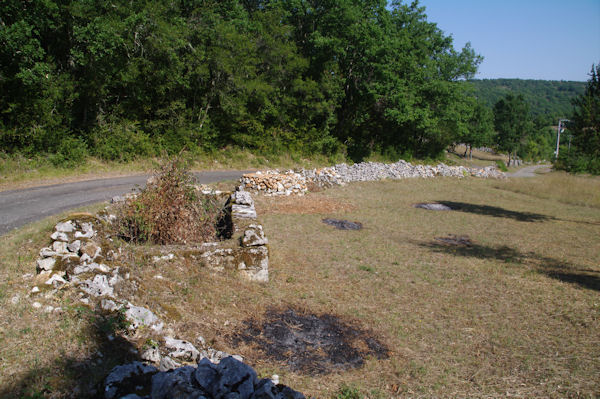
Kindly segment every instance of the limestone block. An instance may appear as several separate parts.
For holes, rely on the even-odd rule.
[[[67,234],[63,232],[56,231],[51,235],[51,239],[55,241],[61,241],[65,242],[69,241],[68,235]]]
[[[159,320],[155,314],[148,309],[143,307],[132,305],[134,304],[129,303],[125,314],[126,319],[131,323],[131,329],[136,329],[141,326],[150,326],[159,323]]]
[[[48,247],[45,247],[41,249],[39,254],[41,258],[55,257],[58,255],[53,249]]]
[[[187,361],[191,361],[196,362],[200,356],[200,352],[196,349],[194,345],[189,342],[183,340],[175,339],[171,337],[164,337],[165,342],[165,346],[169,351],[168,355],[173,358],[181,359]]]
[[[97,297],[107,296],[112,297],[114,296],[114,290],[112,286],[110,286],[108,279],[105,275],[98,274],[91,280],[86,280],[82,282],[79,288],[84,292],[92,296]]]
[[[233,202],[236,204],[249,206],[254,207],[254,202],[249,192],[245,191],[236,191],[232,196]]]
[[[79,240],[75,240],[67,245],[67,248],[70,252],[77,253],[81,247],[81,241]]]
[[[256,211],[254,207],[254,206],[243,205],[233,204],[232,207],[232,216],[239,218],[245,218],[256,219],[257,217]]]
[[[268,244],[268,239],[265,237],[262,225],[255,224],[251,224],[244,232],[242,239],[242,246],[247,247],[255,246],[259,246]]]
[[[71,221],[70,220],[65,222],[59,223],[54,227],[57,232],[70,233],[74,231],[75,227]]]
[[[56,259],[54,258],[46,258],[42,259],[38,259],[37,262],[37,267],[38,271],[40,270],[44,270],[48,271],[53,269],[56,263]]]
[[[52,245],[52,249],[59,254],[64,254],[68,252],[67,245],[67,243],[66,242],[58,241],[54,241]]]

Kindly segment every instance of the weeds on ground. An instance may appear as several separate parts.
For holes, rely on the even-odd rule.
[[[498,160],[497,159],[496,164],[499,170],[501,170],[503,172],[507,172],[508,170],[508,169],[504,161],[500,160]]]
[[[345,385],[343,385],[334,397],[336,399],[363,399],[363,397],[360,392],[358,388]]]
[[[134,198],[130,199],[117,209],[117,235],[127,241],[136,243],[173,244],[200,243],[214,240],[218,237],[217,223],[221,213],[221,207],[216,197],[200,194],[193,185],[194,179],[178,157],[165,163],[149,181],[144,189]]]

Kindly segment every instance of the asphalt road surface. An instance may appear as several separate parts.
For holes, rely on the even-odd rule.
[[[552,165],[548,164],[540,164],[538,165],[526,166],[512,173],[506,173],[507,177],[536,177],[537,175],[535,171],[543,168],[548,169],[552,167]]]
[[[91,204],[109,200],[113,197],[127,193],[137,186],[143,187],[149,175],[138,175],[134,176],[93,180],[0,192],[0,235],[7,233],[11,230],[24,225],[67,210]],[[213,171],[194,173],[199,184],[203,184],[221,181],[238,179],[243,174],[250,171]]]

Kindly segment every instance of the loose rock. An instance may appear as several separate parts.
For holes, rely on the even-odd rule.
[[[414,207],[428,210],[439,211],[450,211],[453,209],[443,204],[435,203],[418,203],[420,204],[415,204]]]
[[[66,233],[70,233],[74,231],[75,228],[72,222],[70,221],[66,221],[68,222],[59,223],[55,226],[55,230],[58,232]]]
[[[197,361],[200,356],[200,352],[190,343],[186,341],[172,338],[170,337],[164,337],[165,343],[165,347],[170,350],[168,354],[171,357],[181,359],[188,361]]]
[[[160,322],[156,315],[149,310],[143,307],[132,305],[134,304],[129,303],[125,314],[126,319],[131,323],[131,328],[136,329],[141,326],[149,326],[154,325]]]
[[[53,270],[54,267],[56,263],[56,259],[54,258],[46,258],[44,259],[38,259],[37,262],[37,267],[38,271],[43,271],[41,270],[48,271]]]
[[[83,292],[95,297],[100,297],[107,296],[112,297],[114,294],[114,289],[109,284],[108,278],[104,275],[97,274],[93,280],[86,280],[81,283],[80,288]]]

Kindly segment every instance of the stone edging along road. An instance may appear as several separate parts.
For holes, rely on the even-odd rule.
[[[137,186],[144,187],[149,175],[137,175],[124,177],[101,179],[37,187],[0,192],[0,235],[5,234],[11,230],[37,220],[71,209],[108,200],[115,196],[129,192]],[[252,171],[208,171],[194,173],[198,183],[204,184],[227,180],[237,180],[244,174]]]

